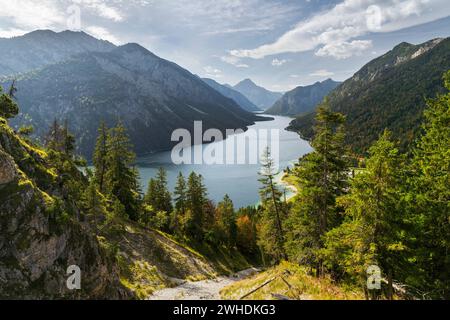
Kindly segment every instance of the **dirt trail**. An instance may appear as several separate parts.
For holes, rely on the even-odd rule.
[[[255,268],[251,268],[237,273],[230,277],[219,277],[215,279],[195,282],[190,282],[182,280],[174,280],[179,281],[180,285],[176,287],[164,289],[156,292],[151,296],[150,295],[149,300],[219,300],[220,296],[219,292],[225,287],[259,272],[259,270]]]

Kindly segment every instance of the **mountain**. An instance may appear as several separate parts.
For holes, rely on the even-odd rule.
[[[316,82],[315,84],[308,86],[300,86],[284,94],[282,98],[279,100],[269,109],[264,113],[273,115],[294,116],[312,112],[318,104],[322,102],[325,97],[341,83],[329,79],[322,82]]]
[[[223,95],[235,101],[241,108],[250,112],[256,112],[261,111],[257,106],[250,101],[242,94],[229,86],[220,84],[213,79],[203,78],[202,80],[214,89]]]
[[[146,299],[154,290],[173,286],[173,279],[212,279],[216,274],[226,272],[233,266],[231,257],[243,259],[242,255],[232,252],[212,263],[192,249],[173,240],[164,234],[123,218],[106,216],[109,209],[104,207],[93,217],[78,196],[87,188],[88,181],[71,160],[65,159],[61,163],[58,153],[50,155],[43,149],[15,133],[0,116],[0,299],[136,299]],[[81,290],[69,290],[66,285],[67,269],[71,264],[81,268]],[[99,222],[102,228],[97,228]]]
[[[175,144],[171,139],[171,134],[175,129],[184,128],[193,132],[194,121],[203,121],[203,129],[216,128],[223,131],[227,129],[245,128],[261,118],[240,108],[234,101],[225,97],[188,71],[173,63],[160,58],[137,44],[129,44],[107,51],[92,51],[76,54],[56,63],[47,65],[20,75],[15,75],[18,91],[16,95],[21,108],[21,115],[12,121],[13,125],[33,124],[38,136],[43,137],[53,119],[68,120],[70,130],[77,136],[78,151],[89,158],[94,147],[98,125],[103,119],[109,127],[121,120],[128,130],[136,152],[142,154],[168,149]],[[3,80],[2,87],[8,87],[14,77]],[[73,33],[64,33],[67,37],[72,38]]]
[[[49,64],[62,61],[75,54],[90,52],[105,52],[113,50],[115,46],[109,42],[96,39],[83,32],[78,32],[66,31],[58,33],[48,30],[38,30],[22,36],[9,39],[0,39],[0,76],[5,76],[25,72],[42,67]]]
[[[97,299],[108,298],[112,299],[131,298],[132,294],[120,284],[117,266],[113,265],[105,250],[101,248],[91,227],[74,218],[80,215],[68,188],[64,187],[65,183],[76,181],[83,183],[84,178],[72,163],[66,162],[64,166],[64,172],[51,165],[47,153],[28,143],[14,133],[4,119],[0,118],[0,273],[0,299]],[[82,271],[82,290],[69,291],[66,286],[67,268],[72,265],[77,265]]]
[[[339,86],[328,96],[331,109],[347,116],[347,142],[355,152],[361,153],[365,152],[384,130],[388,129],[393,132],[393,137],[400,141],[402,149],[406,148],[415,138],[420,130],[427,98],[432,98],[438,93],[444,91],[442,77],[444,72],[450,69],[450,38],[436,39],[417,45],[406,43],[401,43],[384,55],[368,63],[352,77]],[[291,123],[290,129],[299,132],[304,138],[311,138],[313,134],[314,113],[299,117]]]
[[[265,110],[271,107],[276,101],[282,97],[282,93],[272,92],[262,87],[256,85],[253,81],[249,79],[245,79],[233,87],[234,89],[242,94],[260,109]]]

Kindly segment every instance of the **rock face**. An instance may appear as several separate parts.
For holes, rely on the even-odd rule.
[[[318,82],[309,86],[300,86],[284,94],[282,98],[275,103],[272,107],[265,112],[266,114],[288,116],[295,116],[308,113],[315,110],[316,106],[323,101],[326,96],[341,83],[332,80],[331,78],[322,82]]]
[[[14,163],[12,158],[1,149],[0,150],[0,186],[3,185],[7,184],[12,182],[18,178],[18,174]]]
[[[47,163],[43,151],[36,150],[16,136],[3,121],[0,125],[0,299],[108,299],[131,298],[132,294],[120,284],[115,265],[99,245],[91,230],[76,218],[68,216],[66,212],[61,211],[55,195],[64,193]],[[67,268],[72,265],[77,265],[81,270],[81,290],[69,290],[66,285],[67,277]],[[60,201],[70,202],[62,197]]]

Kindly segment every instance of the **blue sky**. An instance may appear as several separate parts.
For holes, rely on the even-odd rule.
[[[277,0],[115,0],[0,0],[0,37],[17,36],[36,29],[51,29],[57,31],[68,29],[80,29],[94,36],[120,44],[131,42],[139,43],[159,56],[177,63],[198,75],[213,78],[218,82],[234,84],[245,78],[249,78],[271,90],[278,91],[287,91],[299,85],[305,85],[329,78],[345,80],[370,60],[384,53],[400,42],[420,43],[433,38],[450,36],[450,0],[444,0]]]

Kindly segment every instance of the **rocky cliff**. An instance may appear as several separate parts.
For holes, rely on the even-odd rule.
[[[48,164],[46,153],[32,146],[15,134],[8,126],[4,120],[0,118],[0,298],[41,299],[47,298],[64,299],[94,299],[98,298],[117,299],[133,298],[132,294],[119,283],[118,270],[109,256],[99,245],[88,225],[83,223],[78,215],[79,213],[71,201],[67,191],[68,187],[62,177],[65,173],[59,171]],[[66,285],[67,277],[67,268],[72,265],[78,265],[81,270],[81,290],[69,290]]]

